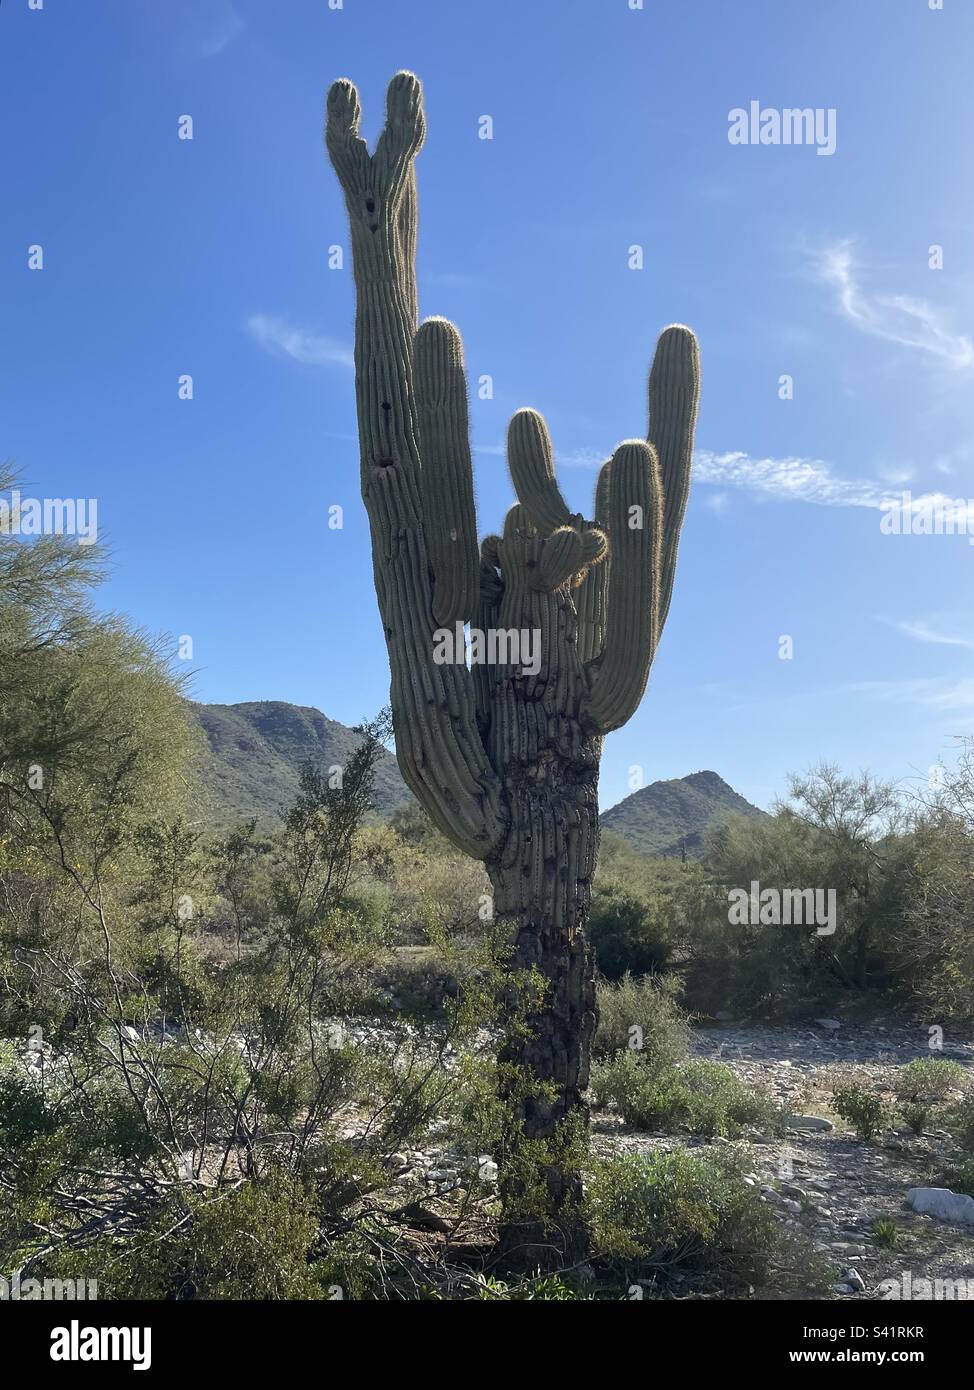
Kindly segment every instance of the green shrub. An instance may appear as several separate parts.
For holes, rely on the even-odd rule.
[[[923,1101],[937,1102],[946,1099],[950,1092],[961,1087],[967,1075],[966,1069],[959,1063],[948,1059],[924,1058],[915,1060],[899,1069],[896,1075],[894,1084],[896,1093],[901,1100],[914,1102]]]
[[[336,1268],[327,1262],[312,1264],[309,1259],[318,1238],[318,1225],[311,1200],[299,1184],[284,1173],[271,1173],[263,1183],[249,1182],[219,1194],[201,1193],[160,1208],[155,1221],[135,1238],[95,1241],[82,1252],[66,1252],[42,1264],[44,1276],[97,1278],[100,1296],[114,1299],[245,1300],[326,1299],[334,1296]]]
[[[889,1108],[882,1098],[859,1083],[851,1082],[837,1088],[832,1094],[832,1107],[840,1117],[853,1126],[858,1137],[867,1142],[890,1124],[891,1118]]]
[[[777,1225],[769,1209],[761,1202],[757,1190],[744,1183],[740,1160],[734,1155],[700,1155],[681,1151],[611,1158],[593,1167],[587,1190],[588,1213],[598,1254],[634,1270],[656,1271],[662,1276],[676,1268],[706,1272],[733,1285],[755,1283],[766,1278],[777,1237]]]
[[[688,1110],[689,1094],[675,1068],[667,1066],[656,1067],[634,1052],[628,1051],[615,1054],[609,1061],[593,1066],[591,1083],[596,1102],[600,1106],[613,1106],[621,1113],[627,1125],[645,1130],[676,1128],[684,1121]]]
[[[905,1123],[915,1135],[920,1136],[926,1127],[929,1115],[932,1107],[928,1102],[922,1100],[902,1102],[898,1107],[900,1115]]]
[[[575,1301],[582,1297],[559,1273],[544,1274],[540,1272],[533,1277],[517,1282],[510,1282],[487,1276],[479,1276],[473,1298],[483,1301]]]
[[[697,1135],[737,1137],[746,1126],[759,1126],[765,1129],[781,1129],[783,1120],[779,1109],[766,1093],[747,1086],[727,1067],[712,1061],[688,1061],[679,1066],[657,1065],[637,1053],[624,1052],[593,1068],[592,1084],[598,1104],[617,1107],[628,1126],[646,1130],[684,1128]]]
[[[959,1162],[947,1168],[941,1178],[943,1185],[954,1191],[974,1197],[974,1157],[963,1157]]]
[[[599,969],[607,978],[618,979],[628,972],[638,975],[651,974],[664,969],[670,957],[671,949],[662,910],[659,904],[636,895],[617,884],[612,884],[595,893],[590,916],[590,933]]]
[[[959,1144],[969,1153],[974,1155],[974,1092],[970,1092],[953,1106],[949,1113],[948,1124],[952,1134]]]
[[[685,1057],[689,1046],[689,1023],[675,1001],[675,985],[651,975],[636,979],[627,972],[617,984],[602,983],[598,987],[599,1022],[593,1045],[595,1057],[602,1057],[625,1050],[634,1050],[652,1063],[671,1064]]]
[[[716,1062],[701,1060],[687,1063],[681,1070],[682,1079],[690,1094],[689,1127],[693,1133],[712,1135],[735,1135],[743,1127],[754,1126],[771,1130],[781,1130],[783,1126],[782,1112],[766,1091],[743,1081],[728,1067]]]
[[[895,1248],[898,1242],[899,1233],[895,1222],[887,1218],[878,1218],[872,1222],[871,1230],[876,1243],[882,1248],[891,1250]]]

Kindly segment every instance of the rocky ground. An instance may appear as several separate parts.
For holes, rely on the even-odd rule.
[[[840,1070],[854,1069],[856,1079],[892,1099],[896,1070],[916,1058],[949,1057],[974,1071],[974,1040],[943,1037],[941,1049],[931,1050],[928,1029],[919,1027],[844,1024],[824,1019],[810,1026],[778,1029],[727,1025],[694,1029],[693,1055],[725,1063],[747,1084],[767,1090],[790,1117],[786,1135],[749,1133],[743,1141],[750,1161],[748,1179],[785,1227],[807,1238],[828,1265],[833,1282],[825,1297],[872,1299],[896,1297],[888,1281],[895,1281],[900,1298],[974,1297],[974,1226],[918,1213],[905,1204],[910,1188],[943,1186],[943,1172],[958,1155],[948,1130],[933,1127],[917,1138],[905,1126],[863,1143],[830,1108],[830,1082]],[[435,1126],[422,1146],[391,1157],[397,1188],[415,1209],[417,1230],[425,1229],[434,1240],[454,1243],[473,1175],[492,1184],[498,1173],[491,1156],[462,1155],[452,1150],[440,1126]],[[705,1151],[730,1141],[631,1129],[612,1111],[593,1114],[592,1145],[599,1156],[645,1153],[684,1147]],[[384,1025],[341,1025],[356,1042],[368,1046],[391,1045]],[[873,1229],[878,1218],[896,1224],[895,1245],[886,1246]],[[956,1293],[926,1292],[922,1280],[958,1281]],[[361,1132],[361,1117],[350,1113],[344,1130],[351,1139]],[[30,1070],[42,1065],[43,1057],[28,1050],[21,1059]],[[774,1288],[757,1296],[775,1297]]]
[[[861,1142],[830,1109],[826,1080],[840,1067],[854,1067],[859,1079],[878,1090],[891,1091],[896,1068],[918,1057],[950,1057],[974,1069],[974,1042],[944,1039],[942,1051],[930,1052],[927,1030],[898,1027],[815,1027],[774,1029],[726,1027],[696,1030],[693,1046],[694,1054],[723,1062],[749,1083],[765,1087],[793,1117],[786,1137],[751,1136],[748,1141],[752,1162],[750,1178],[785,1225],[806,1235],[837,1270],[832,1297],[884,1298],[892,1292],[884,1281],[911,1277],[916,1298],[920,1279],[969,1280],[970,1297],[974,1297],[974,1226],[951,1224],[910,1210],[904,1203],[906,1191],[917,1186],[937,1186],[953,1151],[949,1134],[936,1128],[918,1138],[905,1128],[889,1133],[868,1144]],[[594,1122],[594,1144],[599,1153],[641,1152],[682,1143],[699,1148],[728,1142],[643,1134],[624,1128],[616,1117],[602,1114]],[[895,1249],[882,1248],[871,1230],[878,1217],[894,1221],[898,1231]],[[798,1127],[802,1116],[814,1128]]]
[[[785,1227],[808,1238],[833,1273],[829,1299],[881,1299],[893,1296],[888,1280],[894,1280],[902,1298],[925,1297],[922,1280],[960,1280],[959,1295],[974,1298],[974,1226],[951,1223],[912,1211],[904,1202],[909,1188],[941,1185],[941,1174],[954,1154],[949,1132],[935,1127],[918,1138],[903,1127],[864,1144],[830,1109],[828,1083],[839,1068],[854,1068],[858,1080],[891,1096],[896,1069],[916,1058],[935,1056],[955,1059],[974,1070],[974,1042],[944,1039],[942,1051],[931,1052],[927,1030],[892,1026],[815,1026],[783,1029],[724,1027],[695,1030],[693,1054],[725,1063],[749,1084],[767,1089],[792,1118],[786,1136],[751,1134],[745,1141],[750,1159],[749,1179]],[[423,1148],[395,1156],[402,1181],[413,1192],[424,1189],[434,1210],[437,1197],[449,1199],[466,1186],[470,1161],[439,1145],[432,1133]],[[602,1111],[593,1116],[593,1149],[602,1156],[686,1147],[703,1150],[729,1141],[627,1129],[617,1114]],[[896,1223],[896,1244],[890,1249],[878,1240],[872,1226],[881,1217]],[[490,1181],[497,1171],[487,1156],[480,1163],[480,1176]]]

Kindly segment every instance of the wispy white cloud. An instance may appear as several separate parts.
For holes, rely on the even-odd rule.
[[[721,489],[703,504],[719,514],[728,504],[727,489],[740,489],[765,502],[796,502],[824,506],[898,510],[904,533],[911,531],[911,517],[925,514],[942,518],[945,525],[952,524],[957,534],[974,533],[974,502],[962,498],[952,499],[938,492],[912,494],[889,485],[910,478],[907,469],[888,472],[890,483],[869,479],[847,479],[838,476],[826,461],[799,457],[756,457],[741,451],[717,452],[699,449],[694,455],[692,475],[694,482]],[[609,455],[595,449],[581,449],[565,454],[556,454],[556,467],[597,469]],[[475,454],[504,458],[507,450],[503,444],[476,445]],[[918,524],[915,533],[924,534]]]
[[[947,714],[974,712],[974,678],[944,678],[902,678],[854,683],[844,688],[849,693],[887,702],[912,705]]]
[[[853,240],[847,239],[833,244],[814,256],[815,269],[822,282],[834,291],[837,310],[852,324],[862,332],[905,348],[917,350],[933,356],[956,370],[974,368],[974,341],[968,336],[951,332],[942,311],[925,300],[902,294],[869,293],[863,288],[855,258]]]
[[[213,18],[210,33],[200,44],[200,56],[205,57],[213,57],[224,51],[240,34],[246,25],[231,0],[218,0],[218,6]]]
[[[954,632],[945,631],[942,627],[938,629],[925,619],[920,619],[913,621],[894,621],[889,624],[912,639],[923,643],[974,650],[974,637]]]
[[[247,330],[257,343],[266,350],[280,356],[286,356],[304,365],[354,367],[353,350],[346,344],[294,324],[282,316],[255,314],[247,320]]]
[[[693,476],[696,481],[717,486],[743,488],[765,500],[805,502],[819,505],[879,508],[893,497],[888,488],[868,480],[848,480],[837,477],[825,461],[798,457],[774,458],[757,458],[742,452],[715,453],[711,451],[698,451],[694,458]]]
[[[852,507],[887,510],[902,534],[946,534],[974,536],[974,499],[952,498],[940,492],[916,493],[893,489],[888,485],[871,479],[842,479],[825,461],[798,457],[756,458],[743,452],[717,453],[699,450],[694,457],[693,476],[695,481],[724,488],[731,487],[745,489],[760,501],[792,501],[832,507]]]

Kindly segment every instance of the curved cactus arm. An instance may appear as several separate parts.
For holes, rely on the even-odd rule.
[[[571,525],[577,520],[569,510],[562,496],[555,477],[553,448],[545,420],[539,412],[526,408],[516,412],[509,424],[507,453],[509,469],[518,499],[539,534],[546,535],[561,527]]]
[[[580,581],[575,597],[578,620],[578,645],[579,659],[586,665],[600,655],[604,647],[608,584],[611,567],[611,551],[607,550],[601,562],[592,566]],[[610,471],[610,460],[600,468],[595,492],[594,513],[595,517],[594,528],[607,535],[609,526],[608,507],[608,490]]]
[[[414,372],[422,465],[420,476],[426,538],[433,571],[433,610],[436,621],[443,625],[472,621],[479,606],[480,568],[469,432],[467,389],[460,334],[454,325],[442,318],[430,318],[421,325],[414,342]]]
[[[477,727],[473,682],[460,650],[448,655],[437,639],[421,491],[417,414],[413,378],[413,265],[407,262],[414,245],[405,231],[404,200],[415,211],[412,162],[425,136],[421,83],[411,73],[398,73],[389,85],[386,126],[371,157],[359,132],[360,108],[356,88],[344,79],[332,85],[327,102],[326,144],[344,193],[350,222],[356,294],[355,364],[362,493],[370,521],[376,591],[388,649],[397,758],[405,780],[442,831],[464,851],[479,859],[490,856],[504,837],[508,823],[500,783],[491,766]]]
[[[646,442],[632,440],[619,445],[612,458],[608,490],[608,528],[611,559],[608,586],[608,609],[604,652],[594,672],[586,713],[603,735],[625,724],[638,706],[646,686],[658,636],[658,606],[661,554],[660,521],[663,509],[658,465],[654,450]]]
[[[692,331],[682,325],[675,324],[665,328],[659,338],[649,378],[649,437],[659,460],[664,505],[659,612],[659,631],[664,627],[670,604],[681,528],[688,498],[695,428],[699,400],[700,374],[698,343]]]
[[[344,191],[350,189],[359,191],[367,186],[372,162],[365,139],[360,135],[361,109],[357,88],[347,79],[338,79],[329,90],[326,102],[325,144]]]

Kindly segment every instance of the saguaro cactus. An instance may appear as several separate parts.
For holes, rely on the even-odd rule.
[[[649,380],[650,439],[622,442],[598,475],[593,522],[571,512],[558,489],[548,428],[535,410],[520,410],[510,422],[507,459],[519,502],[508,513],[502,534],[477,541],[462,343],[454,325],[438,317],[417,326],[415,160],[426,135],[421,83],[403,71],[389,83],[385,127],[371,155],[361,134],[358,93],[347,79],[334,83],[327,98],[326,146],[345,195],[350,224],[356,294],[355,363],[362,494],[371,524],[375,585],[388,648],[397,757],[406,782],[446,837],[485,864],[493,886],[495,916],[510,924],[514,964],[543,985],[536,1003],[504,1048],[501,1069],[515,1115],[513,1149],[501,1158],[501,1182],[508,1213],[507,1239],[527,1248],[577,1249],[580,1179],[573,1163],[558,1160],[566,1136],[585,1127],[590,1044],[596,1021],[592,953],[585,934],[599,838],[597,776],[603,735],[627,722],[642,698],[670,600],[680,531],[687,498],[699,382],[698,345],[688,328],[672,325],[660,336]],[[523,659],[472,667],[438,660],[436,633],[467,622],[484,631],[529,631],[541,647],[527,670]],[[540,1164],[545,1213],[529,1222],[513,1216],[525,1186],[524,1154]]]

